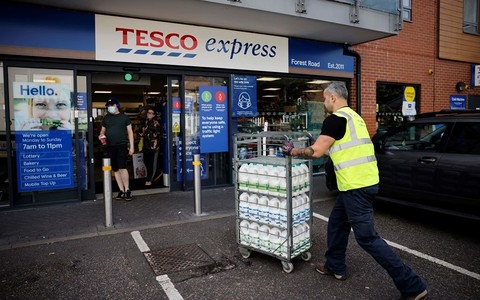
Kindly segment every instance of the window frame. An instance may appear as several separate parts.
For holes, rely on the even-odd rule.
[[[402,2],[402,8],[403,12],[402,13],[403,21],[411,22],[412,20],[412,0],[401,0]]]
[[[480,35],[480,0],[464,0],[463,15],[463,32],[469,34]],[[476,9],[469,9],[473,6],[476,6]],[[475,15],[470,16],[469,13],[473,13]],[[472,17],[472,20],[469,20],[470,17]]]

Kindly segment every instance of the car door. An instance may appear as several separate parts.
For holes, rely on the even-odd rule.
[[[429,123],[412,122],[392,132],[387,133],[384,137],[382,145],[383,151],[377,152],[377,158],[380,176],[380,195],[391,198],[398,198],[404,201],[416,203],[422,203],[434,201],[435,185],[435,169],[442,154],[438,150],[442,147],[443,137],[445,132],[448,128],[447,124],[435,122]]]
[[[437,163],[437,168],[435,178],[435,188],[441,196],[438,199],[439,204],[450,209],[471,213],[475,213],[480,214],[480,190],[479,186],[480,180],[480,122],[458,121],[454,126],[451,134],[446,144],[445,152],[440,158]]]

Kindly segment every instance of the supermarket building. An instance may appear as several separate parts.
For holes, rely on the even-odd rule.
[[[102,165],[103,150],[97,138],[107,99],[113,95],[121,101],[123,111],[131,118],[134,128],[140,127],[145,105],[153,106],[160,112],[163,128],[161,166],[164,173],[155,186],[165,191],[186,190],[193,188],[192,155],[201,153],[203,187],[217,187],[231,184],[232,135],[236,132],[254,132],[265,127],[273,131],[307,131],[317,134],[324,118],[322,89],[331,80],[344,80],[350,88],[350,102],[365,118],[372,135],[378,128],[400,120],[397,110],[390,115],[378,108],[378,90],[402,90],[412,86],[416,92],[415,104],[418,112],[449,107],[449,94],[458,94],[455,87],[459,81],[469,86],[459,94],[466,96],[465,106],[474,105],[479,91],[470,80],[480,59],[474,55],[466,58],[438,57],[445,52],[435,53],[441,37],[433,25],[444,7],[438,2],[430,8],[429,1],[344,1],[297,1],[293,0],[247,1],[194,0],[170,1],[102,1],[91,6],[84,1],[8,1],[2,4],[0,23],[1,100],[5,120],[2,125],[2,178],[4,182],[0,204],[4,208],[89,200],[102,190]],[[39,99],[70,103],[69,130],[51,130],[56,124],[46,120],[38,131],[25,126],[32,117],[29,103]],[[133,187],[143,188],[142,172],[136,172],[134,156],[130,173]],[[217,106],[202,105],[202,95],[213,95]],[[444,1],[455,3],[446,7],[447,12],[464,1]],[[322,160],[316,163],[316,172],[322,172]],[[407,50],[403,38],[404,33],[411,42]],[[418,28],[425,28],[425,35],[417,36]],[[445,68],[456,74],[440,75]],[[406,62],[412,63],[408,68],[402,68]],[[407,15],[411,21],[402,22]],[[475,40],[479,36],[468,34]]]

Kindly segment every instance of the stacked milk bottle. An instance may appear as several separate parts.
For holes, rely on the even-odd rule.
[[[309,191],[310,179],[310,174],[308,166],[304,163],[299,163],[301,164],[296,164],[292,166],[292,194],[293,196],[297,196],[303,193],[305,193]]]
[[[239,198],[238,216],[242,219],[239,224],[239,238],[241,243],[263,251],[284,257],[288,257],[288,250],[293,255],[306,251],[311,246],[310,237],[310,228],[307,222],[310,221],[310,200],[307,194],[309,192],[310,174],[307,164],[303,163],[297,163],[292,166],[291,175],[291,194],[287,190],[287,170],[285,166],[280,164],[276,165],[253,162],[241,164],[238,174]],[[289,207],[292,211],[290,213],[292,223],[291,225],[292,235],[289,239],[288,232]],[[286,196],[291,195],[291,200]]]

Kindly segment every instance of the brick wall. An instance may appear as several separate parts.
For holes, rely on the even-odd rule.
[[[400,31],[399,35],[359,45],[354,46],[353,50],[359,53],[362,61],[361,78],[361,113],[366,121],[370,133],[374,134],[376,130],[376,82],[387,82],[420,85],[420,112],[424,112],[450,108],[450,94],[458,94],[455,89],[456,82],[462,81],[468,84],[470,83],[470,63],[438,59],[437,50],[438,45],[437,36],[438,0],[417,0],[412,2],[412,22],[404,22],[404,28]],[[351,90],[353,107],[355,107],[356,92],[356,81],[353,80]],[[480,87],[475,89],[470,89],[461,94],[480,94]],[[430,69],[434,73],[429,73]]]

